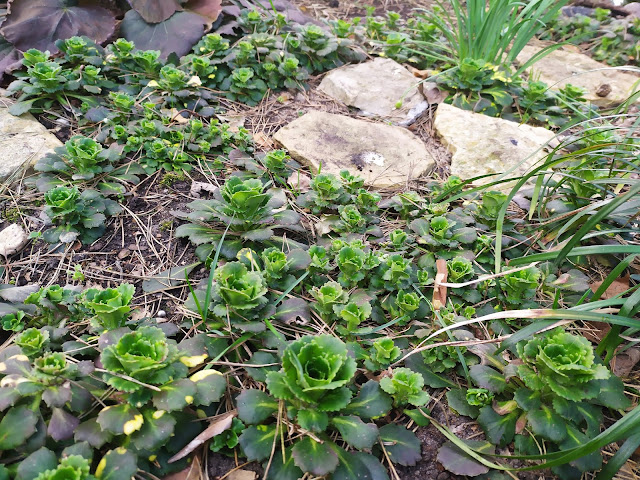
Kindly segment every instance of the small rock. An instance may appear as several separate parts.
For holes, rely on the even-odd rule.
[[[640,78],[628,72],[613,68],[599,62],[584,54],[561,49],[557,49],[536,62],[531,68],[534,79],[539,73],[539,79],[549,85],[552,89],[557,90],[569,84],[587,89],[585,97],[587,101],[604,108],[614,107],[624,102],[633,92],[638,90],[636,83]],[[541,47],[526,45],[517,58],[518,63],[523,64],[540,51]],[[603,85],[608,85],[610,90],[604,95],[606,88],[602,91]]]
[[[118,253],[117,257],[121,260],[124,259],[130,255],[131,253],[130,249],[124,248]]]
[[[358,108],[363,115],[383,118],[391,121],[395,124],[405,126],[411,124],[428,108],[429,104],[417,88],[419,81],[404,67],[391,59],[378,57],[374,60],[354,65],[350,65],[333,70],[325,76],[318,88],[322,92],[346,105]],[[396,108],[398,102],[402,102],[400,108]]]
[[[366,184],[376,187],[387,187],[405,183],[433,169],[435,163],[421,140],[405,128],[360,120],[345,116],[316,111],[312,111],[282,128],[273,137],[286,149],[293,158],[310,167],[316,173],[321,166],[321,172],[338,174],[341,170],[346,169],[363,177]]]
[[[0,181],[3,181],[21,168],[30,166],[55,148],[63,144],[30,114],[24,114],[19,117],[9,114],[7,106],[0,102],[0,160]]]
[[[7,257],[20,251],[21,251],[28,242],[28,235],[20,225],[16,224],[11,224],[0,232],[0,255]]]
[[[166,316],[166,311],[162,310],[160,310],[157,312],[157,316],[161,318],[167,317]]]
[[[554,137],[554,133],[543,128],[521,124],[468,111],[446,104],[440,104],[435,115],[434,126],[443,143],[452,152],[451,174],[467,179],[482,175],[509,172],[508,177],[522,175],[537,161],[544,156],[543,145]],[[478,180],[477,184],[488,183],[497,180],[497,176]],[[492,188],[505,191],[510,190],[511,186],[506,183]]]

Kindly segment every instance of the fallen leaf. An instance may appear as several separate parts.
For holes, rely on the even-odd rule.
[[[193,460],[189,467],[179,472],[174,473],[163,478],[163,480],[204,480],[204,477],[199,457],[195,456]]]
[[[246,115],[219,115],[221,114],[215,116],[221,121],[229,124],[230,126],[229,131],[236,133],[239,131],[240,127],[244,127],[246,119]]]
[[[436,262],[437,271],[434,284],[433,301],[433,306],[434,310],[439,310],[446,305],[447,295],[447,287],[442,286],[441,283],[446,283],[448,275],[446,260],[442,259],[438,259]]]
[[[217,186],[210,183],[195,181],[193,181],[190,190],[190,196],[196,198],[200,198],[200,192],[204,191],[211,193],[215,192],[218,188]]]
[[[240,470],[236,470],[230,473],[227,478],[229,480],[254,480],[257,478],[257,474],[254,472],[241,469]]]
[[[275,149],[275,143],[268,135],[261,131],[262,132],[257,132],[253,134],[253,139],[255,144],[262,148],[266,150]]]
[[[431,70],[421,70],[409,65],[407,68],[413,75],[414,76],[418,78],[424,79],[428,78],[433,75],[433,71]]]
[[[184,284],[189,273],[201,263],[199,262],[198,262],[184,266],[176,266],[162,272],[148,279],[143,281],[142,286],[143,291],[147,293],[154,293],[170,289]]]
[[[613,281],[610,286],[606,289],[601,298],[602,299],[609,299],[621,294],[627,291],[630,287],[630,276],[628,273],[627,275],[619,278]],[[590,286],[592,291],[596,291],[600,286],[604,282],[600,281],[595,281]]]
[[[614,357],[611,362],[612,369],[614,374],[619,377],[624,377],[628,376],[635,366],[640,360],[640,348],[630,348]]]
[[[181,450],[175,455],[168,460],[168,463],[172,463],[185,457],[214,436],[218,435],[231,427],[233,418],[237,415],[237,410],[232,410],[213,419],[212,423],[202,432],[190,442]]]

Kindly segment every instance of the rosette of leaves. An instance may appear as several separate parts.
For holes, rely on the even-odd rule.
[[[412,191],[407,191],[392,197],[380,204],[381,208],[389,208],[396,212],[401,218],[406,220],[410,218],[414,218],[420,216],[425,212],[427,204],[426,200],[416,192]]]
[[[33,168],[37,171],[42,172],[36,183],[40,191],[44,192],[56,186],[62,185],[64,181],[81,182],[90,180],[99,175],[108,174],[114,179],[131,180],[131,177],[124,176],[119,179],[118,172],[114,172],[114,163],[118,161],[120,156],[115,149],[103,149],[99,143],[92,139],[80,135],[76,135],[66,142],[64,146],[57,147],[54,152],[47,155],[39,160]]]
[[[513,77],[510,69],[506,66],[493,65],[481,59],[466,58],[461,61],[457,67],[438,76],[436,82],[438,86],[451,93],[444,101],[464,110],[469,110],[490,116],[498,117],[511,112],[511,107],[514,101],[514,94],[513,89],[521,83],[517,77]]]
[[[382,308],[389,312],[392,318],[397,325],[403,325],[413,319],[425,316],[429,311],[429,306],[416,292],[400,290],[395,294],[388,295],[381,303]]]
[[[482,406],[479,410],[470,405],[466,413],[476,417],[490,442],[499,445],[505,445],[514,440],[520,451],[529,455],[533,454],[536,442],[545,441],[551,451],[565,450],[585,443],[599,434],[603,417],[602,407],[618,409],[629,407],[630,401],[624,396],[624,384],[596,359],[590,342],[583,337],[567,333],[561,327],[516,345],[519,360],[507,365],[493,355],[491,365],[475,365],[469,368],[470,377],[478,387],[489,391],[494,397],[492,405]],[[567,478],[578,478],[581,472],[599,469],[602,465],[602,454],[597,451],[553,469],[554,473]],[[521,429],[523,424],[536,439],[524,434]]]
[[[25,312],[19,310],[14,313],[10,313],[5,315],[0,318],[0,327],[5,331],[19,332],[23,330],[25,326],[24,317],[25,319]]]
[[[49,343],[49,337],[50,339],[49,331],[44,329],[29,328],[29,329],[23,331],[14,339],[14,343],[20,348],[23,354],[30,358],[34,357],[45,351]]]
[[[400,348],[395,345],[393,339],[389,338],[382,338],[373,342],[367,353],[364,364],[367,369],[372,372],[376,372],[388,368],[388,366],[400,357],[401,353]]]
[[[466,400],[469,405],[479,407],[486,406],[491,404],[494,397],[494,394],[488,390],[483,388],[468,388],[465,395]]]
[[[306,25],[295,25],[295,34],[287,38],[287,49],[296,56],[310,73],[320,72],[341,66],[349,62],[363,60],[364,53],[351,48],[353,44],[351,40],[336,37],[328,31],[314,24]]]
[[[371,286],[377,288],[383,288],[389,291],[395,291],[409,288],[415,276],[415,268],[410,259],[405,258],[399,254],[394,254],[390,255],[386,255],[382,258],[379,266],[374,270],[374,274],[371,278]],[[401,237],[406,238],[406,234]]]
[[[224,95],[231,100],[241,102],[253,106],[258,104],[264,96],[268,88],[265,82],[261,79],[256,77],[254,70],[249,67],[242,67],[234,70],[231,75],[225,78],[220,85],[220,89],[224,91]]]
[[[457,257],[447,261],[448,280],[452,283],[460,283],[471,278],[474,274],[473,265],[471,261],[464,257]]]
[[[124,283],[115,288],[110,288],[102,290],[94,288],[86,290],[83,294],[83,305],[92,312],[94,316],[91,321],[92,325],[96,328],[111,330],[124,326],[128,318],[131,309],[130,304],[135,292],[135,287],[129,283]]]
[[[341,307],[348,302],[349,296],[340,283],[333,281],[327,281],[324,285],[314,287],[309,291],[310,295],[317,301],[313,305],[313,307],[320,315],[323,319],[328,320],[334,315],[335,309]]]
[[[76,319],[78,315],[82,313],[76,304],[76,298],[78,294],[76,291],[56,285],[48,285],[50,286],[40,288],[37,292],[31,294],[23,301],[27,305],[32,305],[36,306],[36,310],[35,317],[42,323],[48,325],[57,326],[63,321],[72,319]]]
[[[64,354],[60,352],[52,352],[44,355],[34,360],[34,368],[32,374],[41,382],[46,385],[59,384],[68,378],[73,378],[77,367],[68,363]]]
[[[245,330],[260,331],[264,330],[265,326],[261,319],[268,318],[274,312],[267,296],[268,290],[262,273],[257,270],[250,272],[242,262],[229,262],[224,265],[216,268],[214,273],[213,296],[213,312],[225,325],[229,320],[232,328],[236,327]]]
[[[272,150],[262,155],[257,157],[259,161],[273,178],[280,184],[284,185],[289,177],[295,169],[299,168],[299,164],[291,159],[291,157],[283,150]]]
[[[562,328],[558,328],[545,335],[538,336],[524,344],[518,344],[518,356],[526,363],[518,368],[518,374],[524,381],[528,388],[539,391],[551,390],[555,394],[572,402],[595,397],[599,392],[600,385],[593,380],[606,380],[610,375],[609,370],[603,365],[595,363],[595,357],[591,343],[584,337],[565,332]]]
[[[286,204],[286,198],[280,189],[267,189],[260,179],[243,179],[234,176],[228,179],[222,187],[215,191],[211,200],[197,200],[187,205],[193,212],[185,216],[190,220],[198,222],[182,225],[176,230],[176,237],[187,237],[194,243],[201,246],[195,252],[200,259],[206,259],[213,248],[213,244],[219,241],[222,231],[207,224],[210,222],[229,226],[229,230],[238,234],[241,239],[224,241],[229,250],[222,253],[228,258],[233,257],[240,249],[243,241],[251,241],[262,242],[270,239],[274,234],[273,228],[297,229],[300,217],[295,211],[280,208]]]
[[[256,390],[244,390],[236,399],[239,418],[248,425],[238,441],[249,460],[268,461],[271,455],[273,442],[281,433],[282,424],[275,421],[279,410],[278,399],[284,404],[294,429],[302,434],[286,441],[284,455],[273,456],[267,479],[274,480],[284,478],[300,478],[307,472],[316,476],[328,476],[336,479],[347,472],[359,471],[369,476],[385,475],[377,459],[367,454],[378,440],[378,435],[385,441],[406,436],[409,449],[402,452],[393,448],[392,460],[404,464],[414,463],[419,457],[419,444],[413,435],[401,426],[392,432],[387,426],[379,430],[374,423],[366,421],[386,414],[391,407],[391,399],[374,380],[366,383],[354,399],[351,388],[356,370],[356,360],[350,357],[345,344],[337,338],[327,335],[304,337],[289,343],[283,351],[281,370],[267,373],[266,380],[269,394]],[[342,448],[343,443],[357,451],[349,455]],[[418,451],[413,450],[418,443]]]
[[[311,260],[308,254],[304,250],[296,249],[292,250],[287,254],[275,247],[269,247],[261,252],[260,257],[262,266],[261,270],[267,284],[278,290],[285,290],[295,283],[296,278],[292,273],[305,269],[309,264]],[[237,255],[241,259],[242,251]],[[253,259],[253,251],[250,252]]]
[[[333,174],[327,174],[319,173],[313,177],[310,183],[311,190],[308,192],[298,197],[297,202],[300,206],[310,209],[314,214],[318,214],[325,210],[335,210],[340,205],[345,205],[349,203],[351,197],[343,187],[343,183],[340,178]]]
[[[86,36],[74,36],[69,38],[57,40],[55,43],[56,46],[64,56],[64,60],[69,63],[74,65],[85,64],[89,64],[98,67],[102,66],[104,52],[102,47]]]
[[[534,297],[537,289],[540,283],[541,273],[537,267],[533,266],[528,268],[510,273],[498,278],[498,284],[503,294],[503,300],[510,305],[519,305]]]
[[[231,427],[223,432],[213,437],[209,445],[210,450],[214,452],[219,452],[228,456],[234,456],[234,450],[239,444],[239,436],[245,430],[245,425],[239,418],[233,418]]]
[[[121,211],[121,207],[114,201],[103,197],[100,193],[94,190],[84,190],[81,194],[77,187],[59,186],[47,191],[44,196],[45,202],[44,213],[52,222],[55,226],[43,232],[43,239],[50,243],[62,242],[67,243],[77,240],[85,244],[91,243],[99,238],[104,233],[107,216],[115,215]]]
[[[121,391],[129,393],[141,392],[131,397],[140,403],[140,396],[150,397],[152,391],[143,385],[162,385],[171,381],[183,378],[187,375],[187,368],[180,360],[181,354],[175,342],[167,338],[162,330],[156,327],[141,327],[136,330],[125,334],[115,344],[107,346],[102,352],[100,358],[105,370],[105,379],[108,384]],[[129,380],[120,375],[121,374],[134,380]]]
[[[484,224],[491,228],[495,228],[499,213],[504,204],[507,200],[507,195],[501,192],[495,191],[487,191],[483,193],[482,200],[476,211],[476,217]]]
[[[36,476],[34,480],[96,480],[96,477],[90,474],[90,465],[88,460],[80,455],[71,455],[61,459],[59,465],[54,469],[49,469],[42,472]]]
[[[391,376],[383,377],[380,381],[380,387],[392,397],[394,401],[394,406],[399,407],[403,407],[410,404],[418,407],[423,406],[429,401],[430,397],[428,393],[423,390],[424,386],[424,379],[420,373],[414,372],[407,368],[392,369]]]
[[[340,325],[338,327],[338,332],[348,334],[355,332],[359,325],[367,320],[371,316],[372,308],[369,301],[360,301],[352,300],[348,303],[343,305],[338,305],[334,306],[334,312],[339,319],[346,324],[346,326]]]
[[[412,221],[409,225],[410,229],[417,235],[417,243],[425,245],[433,248],[444,247],[455,248],[462,244],[465,245],[471,244],[477,239],[476,229],[465,225],[461,221],[457,221],[447,216],[434,216],[429,219],[425,218],[419,218]]]

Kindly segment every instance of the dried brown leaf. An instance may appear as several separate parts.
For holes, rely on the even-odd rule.
[[[185,457],[213,437],[223,432],[231,427],[233,418],[237,415],[237,410],[232,410],[215,418],[209,426],[209,427],[202,432],[190,442],[181,450],[175,455],[168,460],[168,463],[172,463]]]

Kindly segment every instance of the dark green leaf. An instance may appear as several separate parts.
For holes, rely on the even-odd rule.
[[[154,293],[170,289],[174,287],[185,285],[187,277],[193,269],[200,265],[200,261],[189,265],[173,267],[154,276],[147,280],[143,281],[142,286],[143,291],[147,293]]]
[[[80,422],[77,418],[64,410],[60,408],[53,408],[47,431],[51,438],[58,442],[72,438],[75,430],[78,426]]]
[[[447,442],[438,450],[437,461],[446,469],[456,475],[475,477],[489,472],[489,468],[470,457],[461,449],[451,442]],[[479,442],[467,440],[464,442],[473,447],[480,444],[485,444],[492,445],[488,442]]]
[[[386,470],[374,456],[366,453],[357,451],[347,452],[333,444],[329,444],[339,457],[339,464],[337,468],[331,476],[331,480],[390,480]]]
[[[392,462],[405,466],[415,465],[421,459],[421,446],[420,442],[414,433],[399,425],[393,424],[387,424],[379,429],[380,439]]]
[[[257,367],[245,367],[245,369],[249,375],[255,380],[261,382],[266,382],[266,376],[268,372],[280,370],[278,365],[271,365],[273,366]],[[278,358],[274,355],[268,352],[258,351],[252,355],[247,364],[258,365],[266,365],[279,362]]]
[[[143,417],[141,413],[136,409],[128,404],[121,404],[119,405],[106,407],[98,413],[97,421],[101,428],[106,431],[118,435],[123,434],[130,435],[142,427]]]
[[[335,452],[325,443],[319,443],[309,437],[304,437],[303,439],[295,443],[292,449],[292,454],[295,464],[304,472],[308,472],[318,476],[326,475],[334,471],[338,465],[338,458]]]
[[[441,376],[434,373],[426,366],[422,355],[416,354],[408,357],[404,362],[405,366],[415,372],[420,373],[423,377],[426,385],[432,388],[445,388],[447,387],[456,388],[457,384],[444,377]]]
[[[109,432],[102,429],[98,423],[96,418],[91,418],[78,426],[74,433],[74,439],[79,442],[81,441],[85,441],[95,448],[99,448],[109,441],[110,441],[113,435]]]
[[[387,414],[390,410],[392,405],[392,398],[381,389],[379,383],[373,380],[369,380],[362,387],[358,394],[347,407],[347,412],[355,414],[362,418],[371,419],[377,418]]]
[[[557,414],[545,405],[541,405],[541,408],[532,410],[527,413],[527,418],[533,432],[534,433],[556,443],[563,441],[567,434],[566,422]]]
[[[600,392],[597,398],[597,402],[604,406],[614,409],[627,409],[631,404],[630,400],[624,395],[624,385],[621,379],[612,374],[608,379],[595,381],[600,385]]]
[[[173,433],[176,422],[172,415],[163,411],[156,411],[152,409],[145,409],[142,413],[144,421],[141,429],[133,433],[131,437],[132,441],[136,448],[147,451],[154,452],[164,445]]]
[[[46,470],[57,468],[58,462],[57,457],[54,452],[44,447],[43,447],[31,454],[21,462],[17,469],[16,480],[34,480],[38,475]]]
[[[293,457],[291,453],[291,448],[287,448],[284,453],[285,457],[283,461],[283,455],[280,450],[276,450],[268,473],[267,480],[298,480],[303,477],[304,473],[295,465]]]
[[[180,410],[193,403],[197,390],[195,383],[188,379],[181,379],[161,387],[161,392],[154,393],[152,400],[155,407],[160,410],[170,411]]]
[[[4,415],[0,423],[0,450],[12,450],[24,444],[31,435],[35,433],[38,417],[32,410],[25,406],[11,407]]]
[[[456,411],[458,414],[468,416],[472,418],[477,418],[480,409],[476,406],[469,405],[466,399],[466,390],[458,388],[455,389],[452,389],[447,392],[446,396],[449,407]]]
[[[227,382],[223,375],[215,370],[210,369],[208,370],[201,370],[192,375],[189,379],[196,384],[196,392],[193,403],[195,405],[207,406],[213,403],[218,402],[226,390]]]
[[[416,425],[421,426],[428,426],[431,420],[426,416],[431,412],[427,409],[423,408],[417,408],[409,410],[406,409],[402,412],[414,421]]]
[[[249,461],[260,461],[269,457],[273,448],[276,434],[276,429],[275,425],[259,425],[257,426],[251,426],[245,429],[239,438],[239,442],[246,456]]]
[[[277,307],[276,311],[275,318],[284,323],[290,323],[298,321],[298,317],[300,319],[300,323],[308,323],[311,317],[309,304],[304,300],[295,296],[294,298],[289,298],[285,300]]]
[[[132,453],[121,447],[114,450],[108,451],[98,464],[95,474],[98,480],[127,480],[132,478],[138,470],[136,456]]]
[[[264,392],[256,389],[243,390],[236,399],[238,414],[239,419],[248,424],[257,424],[262,422],[278,410],[278,402],[274,399]]]
[[[332,425],[339,431],[344,441],[353,447],[359,450],[367,449],[371,449],[377,440],[378,436],[378,427],[373,423],[365,423],[357,416],[340,416],[336,417],[331,420]]]
[[[536,409],[540,407],[541,403],[540,396],[540,392],[535,391],[528,389],[524,387],[521,387],[516,390],[514,395],[514,399],[523,410],[528,411]]]
[[[515,427],[518,416],[518,411],[514,411],[502,416],[495,412],[491,406],[485,406],[480,409],[480,413],[477,419],[478,424],[482,427],[489,441],[500,446],[504,446],[512,441],[515,433]]]
[[[485,388],[495,393],[501,393],[506,387],[506,382],[503,375],[501,373],[494,369],[485,365],[473,365],[469,370],[470,375],[476,385],[482,388]]]
[[[297,419],[298,423],[302,429],[315,432],[322,432],[327,428],[329,420],[327,413],[315,410],[304,409],[298,411]]]

